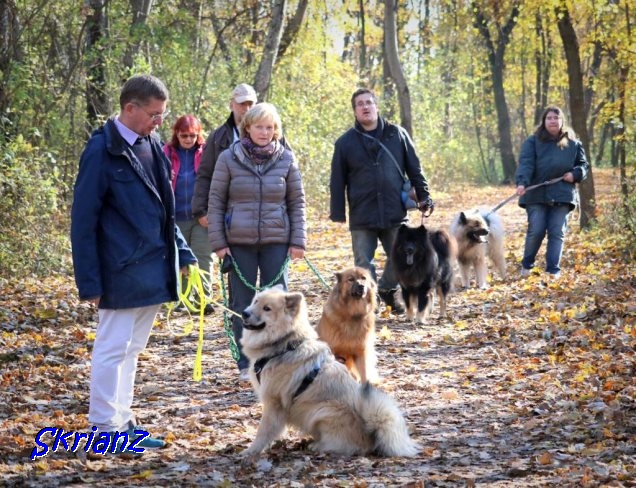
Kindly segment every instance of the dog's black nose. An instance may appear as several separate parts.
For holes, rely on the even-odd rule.
[[[365,288],[363,284],[358,283],[354,283],[351,288],[351,295],[357,297],[362,297],[364,293]]]
[[[252,315],[251,314],[247,309],[242,312],[242,318],[245,320],[250,319],[248,318]]]

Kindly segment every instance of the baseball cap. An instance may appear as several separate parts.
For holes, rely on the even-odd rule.
[[[232,93],[232,99],[238,103],[242,103],[248,101],[257,102],[257,95],[253,87],[247,84],[243,83],[236,86]]]

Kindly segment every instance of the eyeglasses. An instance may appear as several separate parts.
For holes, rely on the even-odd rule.
[[[198,137],[198,134],[178,134],[178,137],[181,138],[185,139],[196,138]]]
[[[134,103],[134,104],[147,114],[151,119],[152,123],[158,123],[161,119],[161,121],[165,120],[170,113],[170,111],[168,110],[160,114],[152,114],[150,113],[146,110],[140,104],[136,103]]]
[[[366,106],[371,106],[375,105],[375,101],[371,99],[363,101],[362,100],[355,103],[355,106],[358,108],[363,108]]]

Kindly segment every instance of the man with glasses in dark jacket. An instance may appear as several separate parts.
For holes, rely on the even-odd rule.
[[[380,297],[395,315],[404,313],[404,308],[396,297],[398,282],[390,257],[390,252],[399,226],[406,221],[406,209],[402,201],[401,194],[405,174],[416,191],[419,211],[425,212],[433,210],[433,202],[429,193],[429,188],[411,139],[404,129],[379,117],[376,96],[371,90],[362,88],[354,92],[351,99],[356,124],[336,140],[331,166],[330,191],[330,219],[335,222],[346,222],[345,209],[345,195],[349,210],[349,221],[355,265],[368,269],[377,282]],[[379,238],[386,255],[386,263],[381,279],[377,280],[374,258]]]
[[[112,439],[108,452],[112,454],[135,455],[138,451],[129,449],[133,440],[137,441],[136,448],[156,448],[165,446],[163,439],[151,437],[139,426],[132,410],[134,387],[139,353],[146,347],[155,317],[162,303],[178,300],[179,270],[186,272],[187,266],[197,262],[175,223],[175,203],[170,178],[170,162],[164,154],[155,130],[165,120],[168,92],[162,81],[150,75],[132,76],[123,86],[120,95],[120,112],[92,133],[80,158],[79,171],[76,179],[71,217],[71,241],[75,277],[80,299],[89,301],[98,307],[99,322],[92,352],[88,425]]]

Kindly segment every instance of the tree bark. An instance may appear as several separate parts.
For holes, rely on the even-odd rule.
[[[510,117],[505,94],[504,83],[504,56],[506,47],[510,40],[511,33],[519,14],[519,0],[515,0],[510,14],[506,23],[498,29],[500,33],[495,43],[492,38],[488,26],[489,21],[475,1],[472,5],[474,17],[474,24],[484,39],[487,50],[492,79],[494,98],[498,122],[498,133],[500,140],[500,154],[503,171],[503,183],[513,183],[516,170],[516,164],[512,142]]]
[[[308,4],[308,0],[300,0],[296,9],[295,13],[290,20],[286,23],[279,46],[276,61],[277,63],[284,55],[287,50],[296,38],[299,31],[302,25]]]
[[[139,52],[141,44],[141,30],[145,25],[149,16],[153,1],[154,0],[130,0],[130,4],[133,15],[129,31],[130,33],[130,41],[127,46],[124,56],[123,63],[128,72],[123,78],[127,79],[134,65],[134,55]]]
[[[87,129],[88,133],[97,125],[100,117],[107,115],[111,109],[106,88],[106,82],[105,67],[107,63],[103,56],[104,51],[99,46],[105,36],[105,4],[107,0],[88,0],[87,5],[90,9],[86,22],[86,53],[85,57],[86,73],[86,91]]]
[[[552,40],[549,30],[545,28],[541,12],[537,12],[535,19],[535,32],[539,42],[537,44],[541,47],[535,51],[536,84],[535,107],[533,118],[534,127],[540,124],[543,111],[548,104],[549,85],[552,55]]]
[[[14,64],[22,61],[23,57],[22,43],[18,41],[22,30],[18,16],[18,9],[13,0],[0,1],[0,73],[2,73],[0,84],[0,113],[3,117],[11,119],[12,115],[7,110],[10,104],[11,95],[8,92],[8,87],[11,77],[11,68]],[[9,123],[4,125],[11,128],[12,124]]]
[[[562,2],[556,9],[558,29],[563,43],[567,65],[569,88],[569,101],[572,123],[572,127],[582,143],[590,164],[590,169],[587,179],[579,184],[580,196],[580,228],[589,228],[595,217],[595,192],[588,133],[586,124],[585,101],[585,92],[583,82],[583,74],[581,64],[578,39],[566,4]]]
[[[273,68],[276,62],[276,57],[280,44],[283,28],[284,15],[286,0],[277,0],[274,4],[272,11],[272,18],[265,42],[265,45],[261,60],[256,74],[254,87],[261,101],[266,101],[272,75]]]
[[[397,34],[397,0],[385,0],[384,19],[384,43],[385,55],[390,74],[396,86],[400,111],[401,126],[412,136],[412,119],[411,104],[409,90],[399,58]]]
[[[367,70],[366,47],[366,15],[364,6],[365,4],[364,0],[359,0],[359,8],[360,30],[360,71],[366,78]]]

